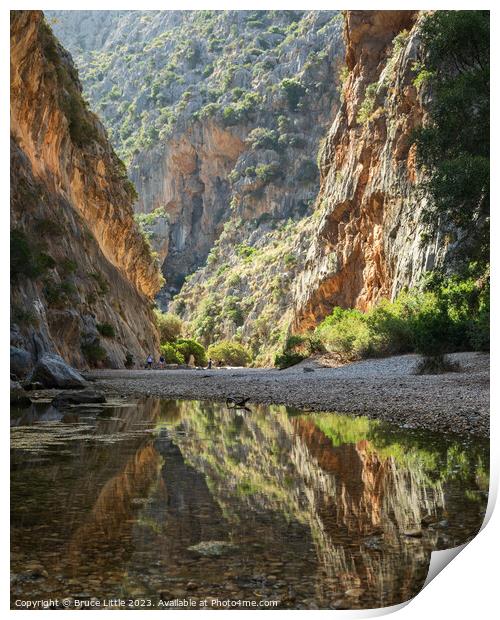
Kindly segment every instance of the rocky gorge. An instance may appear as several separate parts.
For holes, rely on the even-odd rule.
[[[430,90],[414,84],[421,54],[419,12],[407,11],[287,12],[201,12],[185,15],[170,13],[110,12],[102,24],[89,12],[72,13],[48,12],[54,28],[77,59],[89,98],[104,117],[116,147],[124,156],[139,196],[134,208],[160,258],[167,283],[158,301],[189,321],[192,335],[205,344],[225,338],[241,340],[263,362],[289,332],[313,327],[336,306],[367,309],[382,298],[393,298],[403,287],[415,285],[426,271],[445,266],[452,269],[454,251],[460,244],[460,234],[442,222],[437,231],[430,231],[422,216],[428,200],[420,189],[420,176],[411,142],[412,131],[424,121]],[[157,68],[150,92],[139,73]],[[121,79],[128,67],[132,77],[124,86]]]
[[[115,210],[123,204],[117,219],[100,207],[102,187],[96,200],[84,200],[82,191],[108,175],[108,169],[95,159],[90,164],[99,174],[63,174],[67,194],[90,224],[102,252],[138,291],[183,320],[185,335],[206,346],[227,340],[243,345],[256,365],[269,365],[291,334],[311,331],[337,307],[366,311],[418,284],[427,272],[454,273],[467,236],[443,214],[432,227],[426,217],[431,200],[424,187],[426,172],[418,165],[413,133],[426,123],[434,91],[420,74],[425,53],[422,41],[423,11],[204,11],[180,12],[103,11],[100,17],[93,11],[47,11],[42,28],[50,34],[50,27],[70,51],[81,75],[84,95],[102,119],[108,135],[124,165],[115,160],[114,171],[127,197],[114,200],[114,187],[106,186]],[[105,365],[120,365],[128,357],[122,346],[105,356],[125,335],[125,330],[113,340],[117,325],[103,315],[83,331],[84,346]],[[89,156],[95,137],[104,131],[82,101],[83,111],[65,109],[70,132],[80,125],[73,142]],[[64,273],[55,287],[45,280],[43,290],[54,298],[52,311],[71,306],[75,285]],[[108,296],[99,285],[99,270],[89,270],[104,304],[125,315],[114,291]],[[68,161],[69,153],[46,146],[48,161]],[[14,132],[28,144],[27,130],[14,120]],[[158,350],[157,341],[142,339],[141,350]],[[71,363],[85,365],[85,355],[72,351]],[[70,64],[68,54],[57,44],[57,52]],[[162,287],[156,265],[160,265],[165,281]],[[139,355],[138,347],[131,344],[130,356]]]
[[[123,165],[108,142],[104,128],[84,102],[77,74],[69,55],[59,44],[44,22],[43,13],[35,11],[12,12],[11,25],[11,304],[12,309],[11,342],[18,375],[25,376],[35,361],[46,353],[57,353],[71,364],[81,368],[99,362],[122,368],[127,359],[142,359],[159,341],[152,319],[152,298],[161,285],[161,275],[133,218],[132,205],[135,195]]]
[[[190,608],[372,609],[408,603],[429,581],[432,552],[467,545],[483,526],[489,494],[489,150],[489,11],[90,11],[11,11],[11,486],[11,608],[133,608]]]

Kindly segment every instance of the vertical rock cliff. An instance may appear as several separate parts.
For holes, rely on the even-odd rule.
[[[417,167],[412,132],[424,122],[432,93],[416,79],[422,52],[419,11],[348,11],[344,13],[307,11],[103,12],[102,22],[91,12],[48,12],[82,68],[86,92],[106,123],[139,191],[135,215],[158,254],[167,283],[160,301],[189,322],[191,334],[205,344],[227,338],[240,340],[251,349],[257,363],[268,363],[289,331],[311,329],[336,306],[367,309],[383,298],[393,298],[403,287],[416,285],[424,272],[443,266],[450,269],[462,235],[442,221],[433,231],[423,221],[428,199],[421,189],[421,172]]]
[[[74,366],[83,367],[89,364],[123,365],[127,354],[137,360],[157,345],[157,334],[152,322],[151,298],[161,285],[161,276],[148,247],[134,222],[132,208],[135,192],[123,165],[110,146],[103,126],[87,108],[76,71],[69,55],[59,44],[39,11],[16,11],[11,13],[11,293],[12,314],[11,344],[28,351],[33,359],[46,351],[56,351]]]
[[[330,125],[338,103],[336,69],[343,52],[341,32],[342,19],[339,11],[151,11],[104,12],[100,21],[92,11],[49,11],[55,31],[71,52],[81,70],[86,93],[112,134],[113,143],[126,162],[139,194],[135,208],[162,262],[166,280],[165,303],[181,287],[185,277],[204,265],[208,255],[235,210],[246,220],[257,219],[263,214],[275,221],[302,216],[313,202],[319,185],[316,158],[319,140]]]
[[[366,309],[382,298],[392,298],[402,287],[415,285],[424,272],[443,264],[452,251],[457,234],[442,225],[437,233],[430,233],[424,223],[423,213],[427,198],[419,189],[419,172],[415,165],[415,148],[412,144],[412,131],[422,123],[430,94],[415,84],[415,63],[420,59],[419,14],[415,11],[346,11],[344,33],[346,48],[345,80],[342,105],[324,143],[320,156],[321,186],[316,206],[318,222],[310,234],[305,263],[297,280],[294,293],[295,326],[302,329],[312,327],[336,306]]]

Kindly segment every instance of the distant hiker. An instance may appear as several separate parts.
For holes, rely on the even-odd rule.
[[[147,368],[150,369],[152,368],[153,360],[153,358],[150,353],[150,356],[149,354],[146,361],[147,365]]]
[[[208,364],[207,368],[210,369],[212,368],[212,359],[210,358],[208,362]]]
[[[165,360],[164,356],[162,354],[159,358],[159,360],[160,368],[162,369],[164,368]]]
[[[219,368],[223,366],[224,364],[223,360],[219,360],[217,364],[217,365]]]

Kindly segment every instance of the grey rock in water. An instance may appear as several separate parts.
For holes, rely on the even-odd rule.
[[[31,354],[25,350],[11,345],[10,350],[10,367],[11,373],[15,374],[17,378],[25,378],[31,370],[33,366],[33,362]]]
[[[25,390],[30,391],[40,390],[44,389],[44,387],[42,383],[38,382],[34,382],[24,381],[22,385]]]
[[[10,385],[10,404],[22,408],[31,406],[31,401],[28,395],[19,382],[11,380]]]
[[[406,537],[415,538],[421,538],[423,534],[421,529],[412,529],[404,532],[404,534]]]
[[[211,557],[218,557],[225,555],[234,551],[236,546],[231,543],[224,541],[219,541],[213,540],[211,541],[203,541],[195,545],[188,547],[188,550],[199,554],[204,556]]]
[[[87,389],[58,393],[52,402],[53,407],[62,407],[66,405],[77,404],[84,404],[103,403],[107,401],[102,393],[88,387]]]
[[[82,388],[87,386],[85,379],[73,368],[66,363],[59,355],[53,354],[44,354],[40,360],[36,364],[29,378],[29,383],[40,382],[45,388],[60,388],[64,389],[71,388]]]

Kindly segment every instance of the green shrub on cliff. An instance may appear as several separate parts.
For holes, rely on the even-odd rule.
[[[285,78],[280,82],[280,87],[284,92],[287,98],[288,103],[289,107],[292,111],[296,111],[301,98],[305,95],[306,91],[305,87],[295,78]]]
[[[13,281],[17,280],[21,275],[32,279],[36,279],[49,269],[53,269],[56,265],[56,261],[48,254],[40,250],[38,244],[29,239],[25,233],[18,229],[13,229],[10,234],[10,274]]]
[[[254,149],[273,149],[275,150],[279,148],[278,137],[276,131],[262,127],[257,127],[250,132],[247,139],[248,144]]]
[[[367,123],[370,118],[372,114],[374,109],[377,90],[378,85],[376,82],[368,85],[365,91],[365,95],[363,100],[358,111],[357,117],[356,119],[358,123],[363,124]]]
[[[111,324],[106,322],[106,323],[99,324],[101,323],[96,324],[96,327],[99,333],[103,336],[107,338],[114,338],[115,336],[115,332],[114,328]]]
[[[269,164],[261,164],[255,167],[255,173],[257,178],[266,184],[277,178],[281,172],[281,168],[279,162],[272,162]]]

